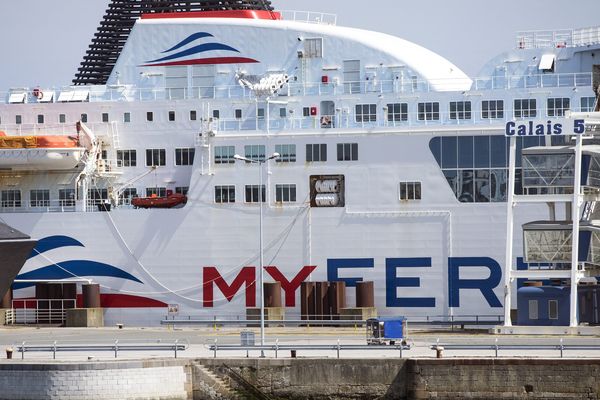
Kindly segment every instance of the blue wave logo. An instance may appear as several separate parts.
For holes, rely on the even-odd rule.
[[[259,63],[254,59],[239,56],[221,57],[208,57],[182,60],[182,58],[214,51],[223,51],[227,52],[240,53],[239,50],[223,43],[214,42],[198,44],[183,50],[179,50],[202,39],[215,37],[211,34],[206,32],[198,32],[193,34],[166,50],[161,52],[162,54],[178,52],[146,62],[143,67],[155,66],[173,66],[196,65],[231,64],[238,63]]]
[[[142,281],[122,269],[107,264],[89,260],[69,260],[63,262],[57,263],[36,269],[26,273],[20,274],[15,278],[18,280],[57,280],[81,277],[112,277],[143,283]],[[67,247],[85,247],[82,243],[71,237],[57,235],[59,236],[50,236],[39,240],[28,259],[30,259],[51,250]],[[20,289],[30,287],[36,284],[32,282],[18,282],[13,284],[13,289]]]

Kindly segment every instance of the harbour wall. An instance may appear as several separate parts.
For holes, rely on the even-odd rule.
[[[215,385],[203,371],[213,372],[234,388],[243,389],[235,380],[227,379],[227,372],[232,370],[256,388],[274,398],[291,399],[372,399],[379,398],[417,400],[422,399],[558,399],[600,399],[600,359],[399,359],[184,359],[74,363],[66,362],[38,363],[6,360],[0,363],[0,399],[171,399],[224,399],[224,392],[205,390]]]

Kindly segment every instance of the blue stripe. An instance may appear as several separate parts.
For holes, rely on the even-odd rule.
[[[196,33],[191,35],[173,47],[169,49],[162,52],[163,53],[167,53],[180,48],[198,39],[199,39],[207,37],[213,37],[213,35],[209,33],[205,32],[198,32]]]
[[[79,247],[85,247],[82,243],[75,239],[67,236],[58,235],[56,236],[50,236],[39,240],[35,247],[27,259],[31,258],[48,251],[59,248],[76,246]]]
[[[56,265],[52,265],[44,267],[25,273],[18,275],[16,279],[49,280],[55,280],[72,278],[77,277],[95,277],[99,276],[120,278],[140,283],[143,283],[137,278],[123,270],[107,264],[85,260],[72,260],[59,263],[60,267]],[[20,289],[33,286],[36,283],[22,282],[13,284],[13,289]]]
[[[166,57],[154,60],[148,61],[145,63],[151,63],[171,60],[191,55],[205,52],[215,50],[222,50],[231,51],[239,53],[240,52],[236,49],[226,45],[218,43],[209,43],[205,44],[199,45],[186,50],[180,52]]]

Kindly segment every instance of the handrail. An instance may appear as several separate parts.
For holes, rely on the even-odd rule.
[[[207,346],[208,350],[213,352],[213,358],[217,358],[217,354],[219,350],[224,351],[251,351],[255,350],[268,351],[275,351],[275,358],[278,358],[278,351],[292,351],[329,350],[336,351],[338,359],[340,356],[340,352],[348,350],[366,350],[370,351],[377,350],[384,350],[388,351],[393,350],[399,352],[399,357],[403,358],[403,351],[407,350],[411,350],[413,346],[412,342],[404,340],[400,343],[387,345],[368,344],[364,345],[348,344],[341,344],[339,338],[336,344],[279,344],[279,339],[276,339],[276,343],[272,345],[257,345],[253,346],[243,345],[219,344],[216,338],[213,344]]]
[[[56,357],[56,352],[77,351],[109,351],[114,352],[114,357],[118,358],[118,351],[174,351],[174,358],[177,358],[178,351],[183,351],[189,348],[189,341],[176,340],[172,343],[157,340],[152,342],[140,342],[132,343],[124,342],[120,343],[118,339],[108,344],[97,343],[95,344],[59,344],[56,340],[51,344],[28,344],[25,340],[21,344],[15,345],[16,351],[21,353],[21,357],[23,360],[26,352],[52,352],[54,360]]]
[[[559,351],[562,359],[564,355],[564,351],[589,350],[596,350],[600,351],[600,344],[596,345],[567,345],[563,343],[563,339],[561,337],[559,344],[554,345],[534,344],[499,344],[497,338],[494,344],[456,344],[452,343],[444,344],[439,343],[439,338],[437,343],[430,346],[430,349],[438,351],[441,350],[493,350],[496,358],[500,350],[517,350],[521,351],[528,350],[540,350]]]
[[[248,391],[251,392],[254,397],[259,400],[272,400],[273,398],[263,392],[257,387],[248,381],[241,375],[233,369],[225,364],[221,364],[220,369],[225,369],[225,374],[234,380]]]

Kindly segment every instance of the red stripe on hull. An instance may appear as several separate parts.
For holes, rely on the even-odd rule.
[[[123,294],[101,294],[101,307],[106,308],[165,308],[169,305],[163,302],[149,298]],[[16,309],[21,309],[25,308],[32,309],[36,309],[36,298],[20,298],[13,300],[13,307]],[[79,308],[83,307],[83,300],[81,294],[77,294],[76,305]],[[57,298],[56,300],[45,300],[46,304],[52,301],[59,302],[61,301]]]
[[[253,59],[241,57],[215,57],[213,58],[197,59],[191,60],[177,61],[167,62],[155,64],[147,64],[141,66],[143,67],[171,66],[201,65],[226,64],[258,63],[259,61]]]
[[[159,13],[143,14],[140,19],[157,19],[180,18],[232,18],[251,19],[274,20],[280,20],[282,15],[278,12],[274,12],[263,10],[223,10],[221,11],[204,11],[188,12],[166,13]]]

